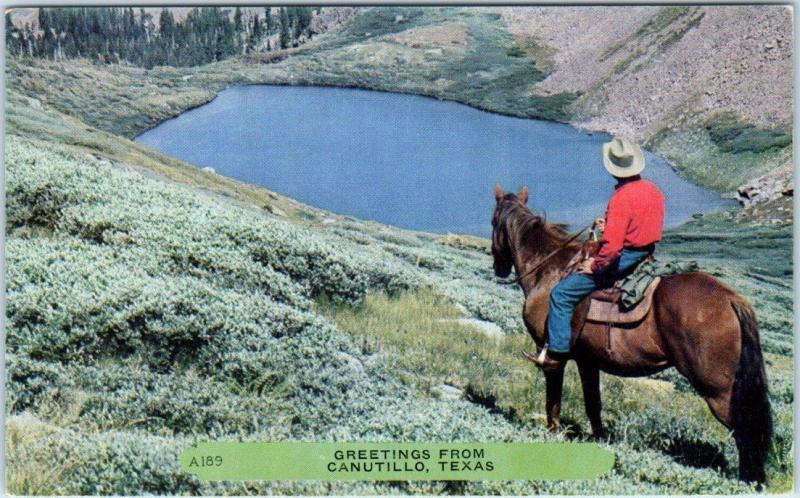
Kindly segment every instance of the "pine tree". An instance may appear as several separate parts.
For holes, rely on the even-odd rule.
[[[48,12],[46,8],[39,8],[37,17],[38,21],[39,30],[43,32],[49,31],[49,17]]]
[[[265,16],[264,21],[266,33],[267,35],[271,35],[274,31],[275,25],[275,21],[271,13],[272,8],[268,6],[269,7],[265,7],[265,11],[264,16]]]
[[[251,52],[255,50],[261,40],[262,36],[261,22],[260,21],[257,12],[254,16],[251,30],[247,41],[246,52]]]
[[[140,8],[140,21],[138,29],[140,36],[144,37],[147,43],[151,42],[150,41],[150,32],[149,25],[150,15],[145,12],[144,8]]]
[[[235,54],[238,46],[234,38],[238,36],[235,32],[234,26],[229,19],[227,11],[218,11],[216,23],[216,33],[217,35],[215,60],[221,60]]]
[[[174,26],[174,21],[173,17],[171,13],[168,9],[164,8],[161,12],[159,18],[159,34],[162,38],[167,39],[171,39],[173,34]]]
[[[268,50],[296,45],[303,36],[308,36],[313,12],[312,7],[280,7],[275,15],[271,7],[264,7],[263,20],[258,12],[248,16],[248,12],[239,7],[234,10],[211,7],[193,8],[182,21],[176,21],[171,8],[162,8],[156,20],[141,7],[137,14],[132,7],[119,8],[113,7],[41,8],[37,10],[38,31],[27,24],[24,29],[13,27],[10,14],[6,14],[6,46],[9,54],[54,59],[84,57],[107,63],[119,63],[124,61],[150,68],[156,65],[196,65],[224,59],[263,46]],[[275,32],[279,33],[277,43],[270,38]]]
[[[260,23],[258,14],[257,13],[254,15],[253,28],[253,36],[257,43],[259,41],[262,35],[262,32],[261,23]]]
[[[312,8],[308,7],[299,7],[298,20],[299,25],[301,34],[308,34],[311,23],[313,19],[313,13]]]
[[[242,15],[240,7],[237,6],[235,10],[234,17],[234,30],[237,34],[241,32],[243,27],[242,22]]]
[[[6,50],[11,54],[16,55],[20,55],[19,31],[13,24],[10,14],[6,11],[5,18],[5,32]]]
[[[52,34],[51,25],[51,17],[48,9],[44,8],[38,8],[38,20],[39,28],[42,33],[38,41],[38,47],[37,52],[39,56],[46,58],[54,57],[55,45],[55,41]]]
[[[35,38],[29,23],[26,23],[23,40],[25,48],[29,57],[35,57],[35,45],[34,47]]]
[[[284,49],[288,47],[291,41],[291,38],[289,22],[289,16],[286,7],[281,7],[279,17],[280,26],[279,43],[280,48]]]

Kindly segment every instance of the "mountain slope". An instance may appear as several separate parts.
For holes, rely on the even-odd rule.
[[[520,37],[533,37],[552,47],[554,54],[554,71],[533,90],[545,94],[569,91],[582,94],[574,105],[573,123],[582,127],[627,135],[664,155],[694,179],[716,189],[729,190],[754,177],[771,171],[786,179],[791,177],[792,91],[792,9],[782,6],[657,7],[507,9],[503,16],[511,32]]]

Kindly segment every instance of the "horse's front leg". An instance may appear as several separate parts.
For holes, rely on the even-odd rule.
[[[560,368],[545,371],[546,389],[546,406],[547,424],[550,431],[555,432],[560,429],[560,411],[563,387],[563,382],[565,367],[563,364]]]
[[[592,434],[595,439],[600,439],[603,435],[603,430],[601,416],[601,409],[602,405],[601,400],[599,380],[599,369],[594,365],[584,362],[578,362],[577,364],[581,380],[583,392],[586,413],[590,421],[592,430]]]

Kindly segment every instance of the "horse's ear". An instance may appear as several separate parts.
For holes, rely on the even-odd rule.
[[[521,191],[518,197],[521,203],[523,204],[527,204],[529,197],[529,191],[527,186],[524,186]]]
[[[494,190],[494,194],[495,198],[498,203],[503,199],[504,193],[499,183],[496,183]]]

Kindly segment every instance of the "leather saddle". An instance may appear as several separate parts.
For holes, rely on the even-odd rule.
[[[646,317],[652,307],[653,297],[661,279],[657,276],[646,289],[644,297],[637,305],[630,309],[623,309],[620,304],[620,289],[610,288],[597,290],[588,296],[577,306],[572,318],[571,346],[575,345],[583,331],[586,322],[604,325],[609,337],[608,349],[610,349],[610,329],[619,327],[630,328],[636,328],[638,323]]]
[[[634,323],[643,319],[649,311],[652,305],[653,295],[662,278],[656,276],[645,291],[644,296],[638,304],[632,308],[627,310],[622,307],[620,303],[620,290],[616,288],[603,289],[595,291],[588,296],[589,301],[589,305],[586,316],[587,321],[618,324],[623,323]]]

